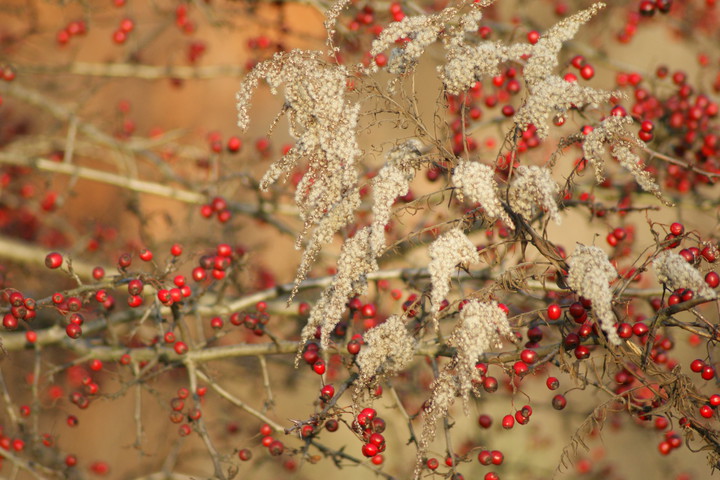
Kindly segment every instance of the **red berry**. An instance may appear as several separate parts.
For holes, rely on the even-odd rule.
[[[549,319],[552,320],[557,320],[561,317],[562,313],[562,310],[560,306],[556,304],[552,304],[547,307],[547,314]]]
[[[565,396],[559,394],[554,396],[552,400],[552,404],[553,408],[557,410],[561,410],[565,408],[567,404],[567,400],[566,400]]]
[[[540,38],[540,33],[535,30],[531,30],[527,35],[528,42],[534,45],[538,42]]]
[[[719,286],[720,284],[720,275],[718,275],[718,273],[714,271],[711,271],[706,274],[705,279],[706,284],[711,288],[715,288]]]
[[[378,454],[378,447],[374,444],[368,443],[363,445],[362,450],[363,455],[367,457],[372,457]]]
[[[682,235],[684,232],[684,225],[680,223],[676,222],[672,223],[670,227],[670,231],[673,235],[678,236]]]
[[[690,367],[692,371],[696,373],[700,373],[706,365],[705,362],[699,359],[696,359],[691,362]]]
[[[63,262],[63,258],[61,254],[56,252],[52,252],[47,255],[45,259],[45,264],[47,268],[52,269],[56,269],[61,266]]]
[[[312,367],[315,373],[319,375],[323,375],[324,374],[326,370],[326,366],[324,361],[320,359],[314,363]]]
[[[491,427],[492,423],[492,417],[486,414],[481,414],[478,418],[478,423],[481,427],[486,429]]]
[[[713,416],[714,412],[713,408],[709,405],[703,405],[699,410],[700,415],[705,418],[710,418]]]
[[[559,380],[555,377],[549,377],[546,381],[546,385],[549,390],[555,390],[560,387],[559,386]]]
[[[502,427],[505,429],[512,429],[515,423],[515,417],[512,415],[507,415],[503,417],[502,422]]]

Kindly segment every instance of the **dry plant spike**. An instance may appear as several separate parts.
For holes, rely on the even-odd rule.
[[[372,183],[373,204],[372,208],[373,220],[371,227],[371,253],[377,258],[385,247],[385,227],[390,220],[392,213],[392,206],[398,196],[402,196],[408,193],[410,183],[415,176],[419,164],[418,159],[421,155],[422,143],[416,139],[412,139],[390,150],[388,157],[388,161],[379,171]]]
[[[534,216],[540,211],[545,211],[558,225],[562,221],[556,198],[560,190],[558,184],[552,179],[550,169],[545,167],[537,166],[519,166],[515,171],[513,180],[508,190],[508,197],[510,205],[513,211],[523,217],[527,222],[531,222]]]
[[[452,177],[452,181],[460,189],[459,196],[465,196],[472,202],[479,203],[484,210],[487,216],[493,219],[501,219],[509,228],[514,228],[514,224],[505,211],[499,196],[499,189],[494,177],[495,174],[494,169],[489,166],[473,161],[460,160],[458,164],[454,169]]]
[[[478,263],[480,259],[477,249],[461,229],[456,227],[438,237],[429,247],[430,262],[428,267],[431,277],[432,288],[431,295],[431,312],[437,328],[437,319],[442,302],[450,291],[450,281],[458,266],[462,264]]]
[[[593,167],[598,184],[603,181],[603,169],[604,165],[603,158],[607,145],[611,150],[611,155],[617,159],[623,168],[627,169],[633,176],[642,189],[654,195],[667,205],[673,205],[663,198],[659,187],[650,174],[644,169],[644,165],[640,157],[632,152],[632,147],[645,148],[645,143],[627,131],[626,127],[633,124],[633,119],[628,116],[611,115],[607,117],[589,133],[585,137],[583,143],[583,156]]]
[[[402,316],[392,315],[385,322],[371,329],[364,337],[364,344],[356,358],[360,373],[358,380],[356,381],[354,398],[358,399],[363,390],[372,384],[378,382],[380,377],[391,377],[396,375],[409,365],[413,358],[416,345],[416,341],[409,333],[404,323]]]
[[[321,345],[324,350],[328,348],[332,331],[340,320],[346,308],[347,301],[351,296],[363,294],[367,288],[367,275],[378,269],[375,258],[370,251],[370,227],[365,227],[359,231],[352,237],[346,240],[337,263],[337,271],[331,283],[322,293],[320,298],[311,311],[307,324],[302,330],[301,345],[314,338],[318,327],[321,329]],[[296,365],[299,359],[299,352]]]
[[[460,319],[450,336],[447,344],[456,347],[456,352],[452,359],[440,372],[431,386],[431,396],[423,410],[423,427],[422,436],[419,442],[415,473],[415,478],[419,477],[423,457],[435,435],[438,420],[445,417],[459,395],[463,400],[466,415],[468,412],[469,394],[473,389],[473,383],[480,380],[481,374],[476,365],[480,356],[494,348],[500,348],[503,338],[511,339],[513,335],[505,311],[499,307],[497,302],[481,302],[477,300],[472,300],[465,304],[460,314]]]
[[[566,283],[579,295],[589,299],[592,303],[592,311],[611,345],[619,345],[621,341],[614,326],[616,319],[612,309],[613,293],[608,283],[617,278],[617,272],[608,259],[607,254],[597,247],[578,244],[575,251],[568,261],[570,267]]]
[[[653,261],[653,267],[660,282],[664,284],[671,289],[687,288],[706,298],[713,299],[717,297],[717,293],[709,287],[698,270],[691,265],[680,255],[671,251],[667,250],[659,254]]]

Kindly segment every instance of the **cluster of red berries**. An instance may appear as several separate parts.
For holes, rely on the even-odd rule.
[[[87,26],[84,20],[76,20],[68,23],[65,28],[59,30],[56,36],[56,40],[59,45],[66,45],[73,37],[78,36],[84,36],[87,32]]]
[[[202,205],[200,209],[200,214],[205,218],[211,218],[214,214],[220,223],[226,223],[232,218],[232,214],[225,199],[220,196],[215,196],[209,204]]]
[[[385,430],[386,426],[385,422],[382,418],[378,417],[375,409],[371,408],[363,408],[353,423],[354,430],[361,435],[364,443],[361,449],[363,455],[371,459],[371,462],[376,465],[382,464],[384,459],[381,453],[385,451],[386,445],[384,436],[382,434]]]

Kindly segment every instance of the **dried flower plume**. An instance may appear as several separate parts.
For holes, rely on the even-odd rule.
[[[505,311],[495,302],[481,302],[477,300],[471,300],[462,309],[459,320],[447,343],[456,348],[453,358],[439,374],[431,386],[432,393],[423,412],[423,431],[418,451],[418,461],[414,475],[418,476],[420,462],[435,434],[438,419],[445,417],[457,397],[462,397],[467,415],[470,390],[480,382],[480,372],[476,367],[479,357],[493,348],[500,348],[502,338],[511,338],[512,334]]]
[[[538,166],[520,166],[515,170],[513,180],[508,191],[508,197],[511,208],[528,222],[542,209],[558,224],[562,223],[556,198],[559,192],[559,187],[553,179],[549,168]]]
[[[658,255],[653,261],[653,266],[660,281],[668,287],[672,289],[687,288],[692,290],[700,296],[707,298],[717,298],[717,293],[707,285],[699,271],[690,264],[679,254],[666,250]]]
[[[459,264],[466,264],[479,262],[480,258],[476,247],[463,232],[460,228],[453,228],[436,239],[429,247],[430,262],[428,268],[430,273],[432,286],[431,299],[431,311],[436,319],[443,301],[450,290],[451,277]]]
[[[454,170],[452,178],[453,183],[459,188],[459,197],[467,196],[470,201],[479,203],[489,218],[493,219],[501,219],[504,223],[512,228],[514,224],[503,208],[498,192],[498,186],[494,178],[494,169],[488,166],[477,162],[461,160]]]
[[[608,259],[607,255],[599,247],[578,244],[575,251],[568,261],[570,269],[567,279],[568,285],[578,294],[592,301],[592,310],[602,329],[605,333],[609,342],[614,345],[619,345],[621,341],[618,335],[614,324],[616,319],[612,307],[613,293],[608,283],[617,278],[617,272]]]

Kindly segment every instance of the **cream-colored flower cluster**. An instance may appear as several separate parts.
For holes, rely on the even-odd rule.
[[[437,13],[430,15],[407,16],[400,21],[390,23],[372,43],[370,54],[376,56],[391,46],[395,45],[397,40],[403,38],[408,40],[403,47],[392,48],[387,67],[389,73],[401,74],[413,67],[429,45],[437,41],[438,34],[444,29],[446,22],[457,14],[457,9],[448,7]]]
[[[552,178],[549,168],[538,166],[525,166],[521,165],[515,170],[513,179],[508,190],[508,197],[511,209],[522,216],[529,223],[541,208],[558,224],[562,223],[556,197],[559,192],[559,186]]]
[[[392,212],[392,206],[396,198],[407,194],[410,183],[415,176],[416,171],[419,165],[418,160],[421,155],[422,144],[416,139],[412,139],[390,150],[388,157],[388,161],[379,171],[377,175],[373,180],[373,204],[372,208],[373,220],[371,227],[371,253],[376,257],[380,255],[385,246],[385,234],[384,229],[390,219]]]
[[[642,189],[662,199],[660,188],[649,173],[644,169],[644,165],[639,156],[632,152],[632,147],[641,148],[645,147],[645,143],[627,131],[626,127],[633,124],[633,119],[628,116],[608,116],[590,132],[585,137],[583,143],[583,156],[593,166],[598,183],[603,181],[603,157],[607,146],[611,146],[611,155],[617,159],[623,168],[627,169],[633,176]]]
[[[319,300],[311,311],[309,320],[302,332],[302,344],[314,338],[317,328],[321,327],[321,345],[324,350],[329,346],[330,336],[334,328],[341,319],[348,300],[351,296],[363,294],[367,288],[367,275],[378,268],[375,258],[370,254],[369,247],[370,228],[366,227],[345,241],[337,265],[337,272],[328,288],[323,291]]]
[[[307,161],[307,171],[297,186],[295,198],[304,227],[296,242],[298,249],[309,232],[314,231],[310,249],[306,253],[295,284],[302,281],[322,243],[332,238],[333,234],[352,221],[354,216],[344,214],[354,210],[359,205],[357,193],[357,161],[361,153],[355,137],[360,105],[346,98],[348,72],[343,66],[328,64],[321,59],[321,52],[294,50],[275,54],[273,58],[258,64],[246,78],[237,94],[238,124],[243,130],[248,126],[250,98],[260,79],[265,79],[274,94],[283,85],[285,94],[284,112],[288,115],[290,132],[296,139],[295,145],[281,158],[272,164],[260,182],[261,189],[266,190],[284,174],[288,175],[302,159]]]
[[[392,315],[385,322],[371,329],[364,337],[364,344],[356,357],[360,375],[355,386],[357,397],[361,390],[377,380],[376,376],[393,376],[400,372],[412,362],[416,343],[405,327],[402,316]]]
[[[681,288],[686,288],[691,290],[701,297],[710,298],[717,298],[717,293],[707,285],[699,271],[690,264],[680,255],[671,251],[667,250],[659,254],[653,261],[653,267],[659,280],[669,288],[674,290]]]
[[[452,179],[453,183],[459,190],[458,195],[461,199],[465,195],[470,201],[478,203],[484,210],[487,216],[493,219],[500,219],[508,226],[513,228],[514,224],[503,208],[499,195],[498,186],[494,178],[494,169],[479,162],[460,160],[453,172]]]
[[[617,272],[608,259],[607,255],[599,247],[578,244],[573,255],[567,260],[570,268],[566,283],[579,295],[592,301],[592,311],[606,335],[609,343],[618,346],[621,342],[615,326],[615,315],[612,309],[613,293],[608,283],[617,278]]]
[[[459,264],[467,264],[479,262],[480,258],[476,247],[464,233],[461,229],[456,227],[438,237],[429,247],[430,262],[428,266],[432,285],[431,298],[431,312],[435,321],[443,301],[449,292],[451,278]]]
[[[452,359],[438,375],[430,387],[432,393],[423,412],[423,431],[418,451],[418,462],[420,462],[435,434],[437,421],[447,415],[456,398],[461,396],[467,414],[469,397],[474,385],[480,382],[481,375],[476,365],[480,356],[495,348],[500,347],[503,338],[512,339],[512,334],[506,312],[499,307],[497,302],[481,302],[477,300],[472,300],[465,304],[460,314],[460,318],[447,343],[456,348]]]

